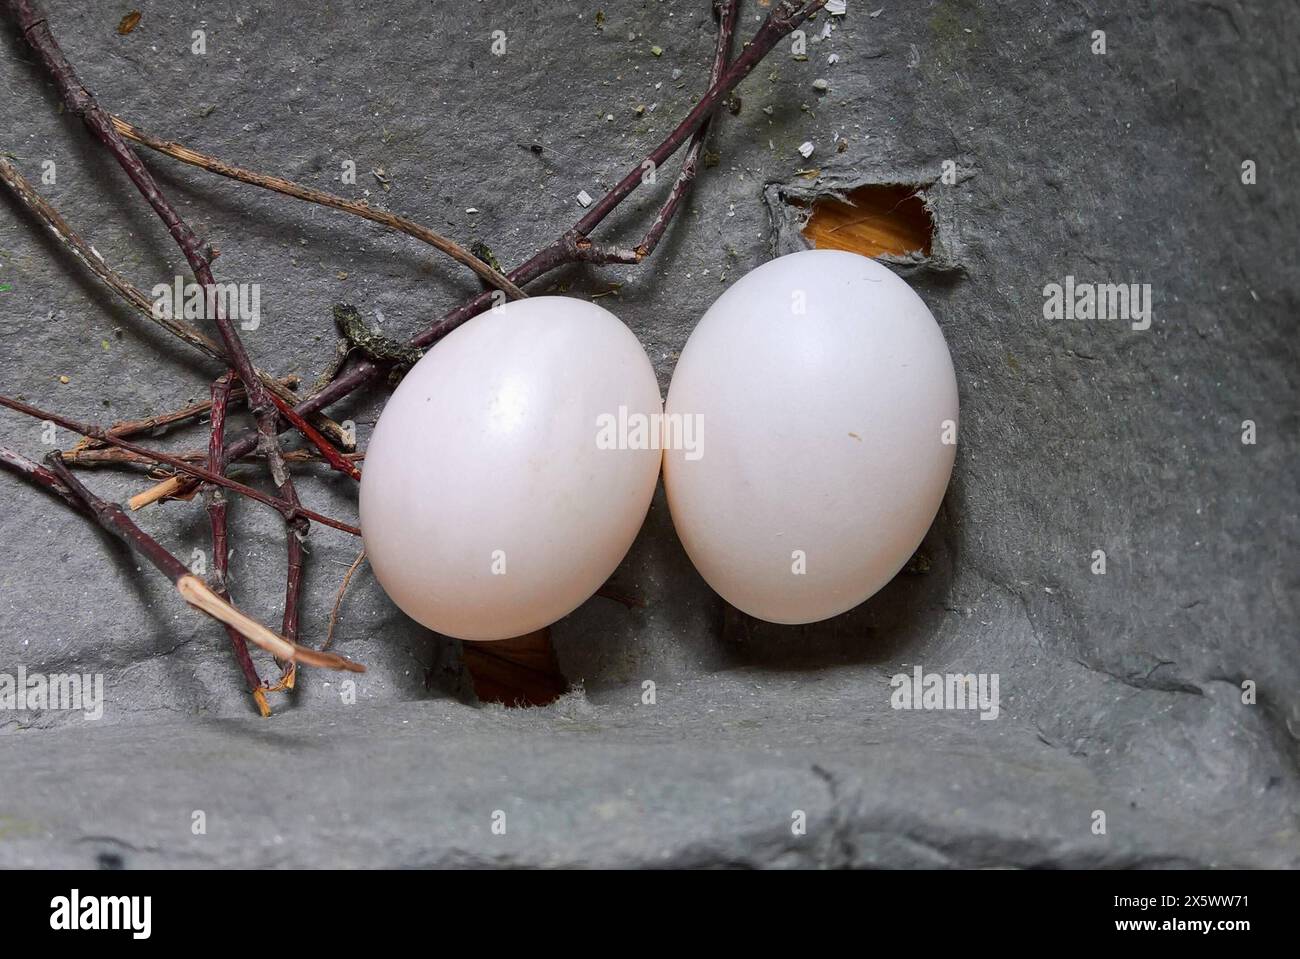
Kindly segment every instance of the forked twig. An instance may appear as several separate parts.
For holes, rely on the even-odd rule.
[[[326,639],[321,646],[322,651],[327,650],[331,647],[336,627],[338,622],[345,593],[354,575],[366,558],[366,553],[363,548],[348,569],[337,592],[336,597],[329,620]]]
[[[172,455],[149,449],[94,427],[36,407],[10,397],[0,395],[0,405],[43,421],[47,420],[72,431],[130,451],[181,471],[200,481],[205,481],[230,489],[275,509],[288,519],[301,516],[359,537],[361,531],[356,527],[316,512],[296,503],[269,495]]]
[[[515,298],[525,298],[526,294],[505,276],[452,240],[398,215],[372,208],[363,202],[350,200],[274,176],[259,173],[229,164],[173,141],[167,141],[152,135],[119,117],[110,115],[110,119],[117,131],[127,138],[162,154],[219,175],[298,199],[350,213],[413,237],[439,250],[472,270],[485,281]]]
[[[134,523],[119,506],[101,499],[89,491],[62,462],[58,453],[54,452],[45,457],[48,469],[94,518],[97,523],[147,560],[173,582],[181,596],[190,605],[236,630],[254,643],[283,658],[328,669],[363,672],[365,667],[337,654],[319,652],[292,643],[268,629],[224,600],[190,571],[186,566]]]

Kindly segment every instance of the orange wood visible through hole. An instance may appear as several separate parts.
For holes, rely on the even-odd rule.
[[[845,195],[848,201],[828,196],[812,201],[812,213],[802,233],[816,248],[845,250],[872,257],[888,254],[904,256],[913,253],[930,256],[933,221],[921,194],[921,187],[905,184],[874,184],[858,188]]]
[[[560,671],[551,642],[548,628],[519,637],[491,642],[463,642],[463,662],[472,679],[476,696],[482,702],[495,702],[510,706],[542,706],[551,703],[567,691],[567,683]]]

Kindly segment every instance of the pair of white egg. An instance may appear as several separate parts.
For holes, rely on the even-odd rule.
[[[383,589],[406,614],[439,633],[467,640],[500,640],[543,628],[577,608],[607,580],[627,553],[648,511],[662,465],[671,518],[688,555],[709,585],[736,607],[760,619],[787,624],[817,622],[855,607],[887,583],[916,550],[938,510],[952,470],[958,401],[954,371],[942,333],[922,300],[895,274],[870,259],[841,251],[804,251],[768,262],[734,283],[705,314],[684,346],[663,405],[654,369],[635,335],[611,313],[590,302],[564,297],[534,297],[505,304],[451,332],[408,372],[382,412],[367,450],[360,493],[361,528],[370,563]]]

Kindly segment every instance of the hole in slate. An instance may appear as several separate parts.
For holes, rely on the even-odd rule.
[[[923,196],[925,185],[905,184],[868,184],[848,192],[843,198],[828,196],[798,203],[806,208],[811,205],[811,214],[802,232],[815,248],[845,250],[872,257],[890,254],[904,256],[917,253],[930,257],[934,223]]]
[[[463,662],[472,680],[475,694],[481,703],[500,703],[506,706],[544,706],[554,701],[568,691],[568,685],[560,671],[548,628],[518,638],[490,642],[463,642]]]

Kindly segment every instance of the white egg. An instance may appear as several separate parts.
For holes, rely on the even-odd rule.
[[[657,420],[662,410],[656,374],[635,335],[611,313],[590,302],[562,297],[535,297],[511,302],[472,320],[443,339],[407,373],[382,412],[366,452],[360,494],[361,529],[369,561],[380,584],[401,610],[431,629],[463,640],[502,640],[544,627],[574,610],[603,584],[624,557],[648,511],[662,461],[659,446],[632,435],[622,448],[601,448],[601,424],[624,410],[629,422]]]
[[[843,251],[813,250],[788,255],[764,264],[737,281],[707,311],[683,349],[667,395],[665,423],[683,433],[681,423],[697,417],[701,440],[694,451],[665,439],[664,481],[673,522],[683,545],[701,575],[726,601],[757,618],[786,625],[819,621],[851,609],[879,590],[902,568],[920,544],[940,506],[954,462],[959,399],[953,367],[941,330],[920,297],[889,269],[865,257]]]

